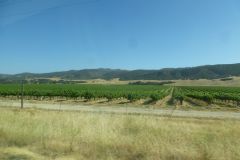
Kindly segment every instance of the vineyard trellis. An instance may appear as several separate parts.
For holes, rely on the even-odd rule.
[[[237,106],[240,106],[240,87],[212,87],[208,86],[204,87],[202,86],[196,87],[190,86],[192,87],[179,86],[174,88],[170,86],[154,85],[111,85],[89,84],[25,84],[23,94],[27,97],[31,99],[38,99],[49,98],[51,99],[57,97],[71,99],[83,98],[87,100],[104,98],[110,101],[114,99],[126,99],[131,102],[142,99],[146,99],[148,98],[154,101],[160,100],[167,96],[172,92],[172,99],[179,101],[181,105],[185,99],[189,98],[196,99],[204,101],[209,104],[221,102],[226,103],[231,103]],[[21,90],[18,84],[0,84],[0,96],[4,97],[11,96],[21,97]]]
[[[101,98],[105,98],[109,100],[121,98],[125,98],[132,102],[136,100],[150,98],[156,101],[161,99],[170,94],[171,87],[158,85],[108,85],[86,84],[24,84],[24,95],[33,98],[38,98],[38,99],[42,97],[47,98],[62,97],[74,99],[79,98],[84,98],[88,100],[93,99]],[[21,97],[21,92],[19,89],[19,85],[15,84],[0,84],[0,96],[4,97],[9,96],[14,96]]]
[[[209,104],[215,103],[217,102],[232,103],[238,106],[240,106],[240,88],[238,87],[218,87],[202,86],[200,87],[175,87],[173,95],[174,98],[180,101],[182,101],[188,97],[204,101],[208,103]]]

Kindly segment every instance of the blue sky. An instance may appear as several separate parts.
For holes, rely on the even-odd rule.
[[[240,62],[240,0],[0,0],[0,55],[1,59],[0,68],[0,73],[39,72],[37,73],[76,69],[91,68],[109,68],[132,69],[158,69],[166,67],[176,67],[195,66],[209,64],[236,63]]]

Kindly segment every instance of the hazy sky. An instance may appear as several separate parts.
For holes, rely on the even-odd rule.
[[[39,72],[46,72],[88,68],[110,68],[133,69],[159,69],[165,67],[175,67],[194,66],[207,64],[236,63],[240,62],[240,0],[0,0],[0,73]]]

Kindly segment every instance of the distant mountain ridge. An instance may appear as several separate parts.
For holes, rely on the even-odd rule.
[[[223,78],[233,76],[240,76],[240,63],[235,64],[228,64],[208,65],[195,67],[177,68],[166,68],[158,70],[132,70],[110,69],[103,68],[95,69],[71,70],[69,71],[57,72],[37,74],[33,73],[24,73],[12,75],[0,74],[0,79],[16,79],[39,78],[52,78],[57,77],[62,79],[73,80],[82,80],[99,79],[103,79],[107,80],[117,78],[121,80],[167,80],[190,79],[212,79]]]

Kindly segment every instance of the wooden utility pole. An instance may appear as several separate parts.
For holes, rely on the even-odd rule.
[[[24,81],[22,79],[21,84],[21,109],[23,109],[23,105],[24,91]]]

